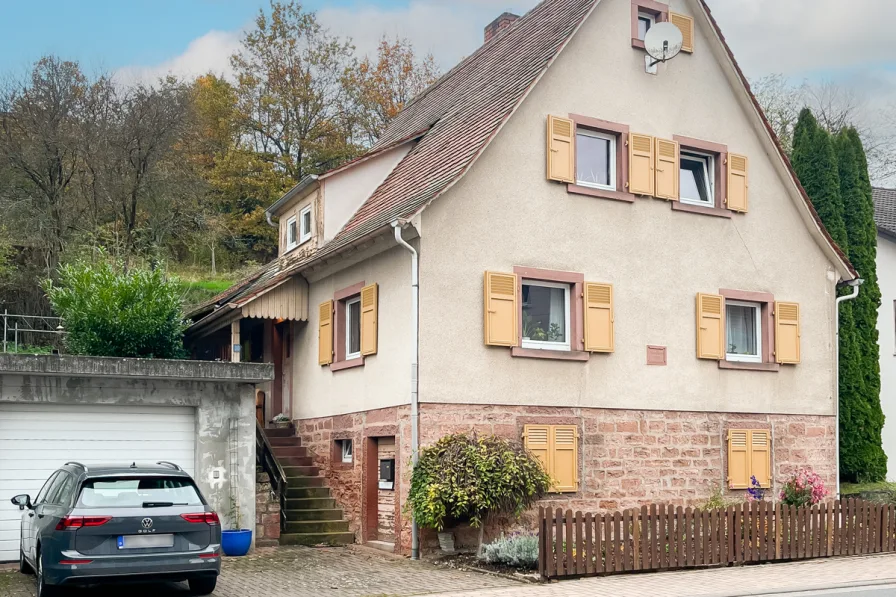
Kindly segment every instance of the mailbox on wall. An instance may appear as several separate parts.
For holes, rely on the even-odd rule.
[[[390,490],[394,489],[395,459],[385,459],[379,461],[379,483],[378,485],[379,489],[383,489]]]

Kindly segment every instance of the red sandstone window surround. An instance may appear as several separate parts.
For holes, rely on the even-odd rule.
[[[332,372],[364,365],[364,357],[360,355],[360,292],[366,284],[362,281],[337,291],[334,295],[335,324],[333,332],[334,336],[334,362],[329,366]]]
[[[669,6],[652,0],[632,0],[631,5],[631,42],[633,48],[645,49],[642,32],[641,20],[646,17],[651,20],[652,25],[658,22],[665,22],[669,20]]]
[[[678,135],[674,135],[672,139],[679,143],[681,155],[691,152],[696,156],[704,155],[711,158],[713,172],[711,173],[713,185],[713,206],[690,204],[682,200],[670,202],[673,210],[719,217],[732,218],[732,212],[725,208],[724,201],[727,194],[727,167],[728,149],[726,145]]]
[[[569,118],[575,122],[576,132],[574,143],[578,142],[579,135],[587,135],[591,132],[612,139],[611,156],[609,162],[614,166],[612,176],[613,188],[599,188],[579,183],[581,173],[577,171],[577,183],[568,183],[567,188],[568,193],[585,195],[609,199],[633,202],[635,198],[628,190],[629,154],[627,146],[630,126],[577,114],[569,114]],[[575,146],[574,152],[579,170],[578,164],[584,157]]]
[[[773,319],[774,297],[771,293],[724,289],[720,289],[719,294],[725,298],[727,312],[729,305],[756,305],[759,312],[759,320],[758,324],[760,337],[759,356],[758,362],[740,361],[732,360],[730,355],[718,362],[718,368],[766,371],[779,371],[780,365],[775,361],[774,350],[774,323]],[[728,329],[729,321],[726,312],[726,342],[727,352],[730,352]]]
[[[585,351],[582,340],[584,335],[583,321],[584,313],[583,297],[584,275],[578,273],[514,266],[514,272],[517,276],[517,294],[521,306],[518,315],[518,345],[511,348],[511,355],[515,357],[525,357],[563,360],[588,361],[591,355]],[[568,315],[565,319],[565,346],[560,347],[561,342],[557,341],[558,346],[552,349],[542,348],[550,342],[541,342],[525,335],[524,306],[523,308],[524,288],[531,280],[533,288],[544,289],[545,293],[561,287],[565,288],[565,299]],[[542,287],[539,282],[548,283]],[[529,295],[534,291],[530,287]]]

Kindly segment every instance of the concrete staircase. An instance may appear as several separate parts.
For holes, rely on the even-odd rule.
[[[337,507],[318,467],[313,466],[311,457],[307,455],[307,449],[301,445],[301,439],[295,436],[294,427],[264,429],[271,447],[287,478],[287,494],[284,499],[286,524],[280,535],[280,545],[343,545],[354,543],[354,534],[349,531],[349,521],[344,519],[343,510]]]

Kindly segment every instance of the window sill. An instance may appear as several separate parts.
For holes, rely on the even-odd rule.
[[[364,365],[364,357],[360,357],[352,359],[343,361],[335,362],[330,365],[330,370],[335,372],[336,371],[358,367]]]
[[[635,197],[632,193],[592,188],[569,183],[567,185],[567,192],[570,194],[575,194],[628,202],[635,202]]]
[[[719,360],[719,368],[722,369],[748,370],[755,371],[763,371],[778,372],[780,369],[780,364],[776,363],[760,363],[738,362],[734,362],[723,360]]]
[[[642,50],[646,49],[644,42],[644,41],[637,38],[631,38],[631,44],[633,48],[642,49]]]
[[[532,349],[517,347],[511,347],[511,355],[515,357],[534,358],[543,359],[573,361],[588,361],[590,358],[590,353],[581,351],[566,351],[548,350]]]
[[[711,207],[705,207],[683,203],[679,201],[671,201],[672,209],[676,211],[680,211],[724,218],[732,218],[732,211],[723,208]]]

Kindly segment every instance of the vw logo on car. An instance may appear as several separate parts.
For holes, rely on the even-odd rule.
[[[145,529],[149,529],[151,528],[153,524],[153,520],[152,519],[147,517],[148,518],[143,518],[141,522],[143,528]]]

